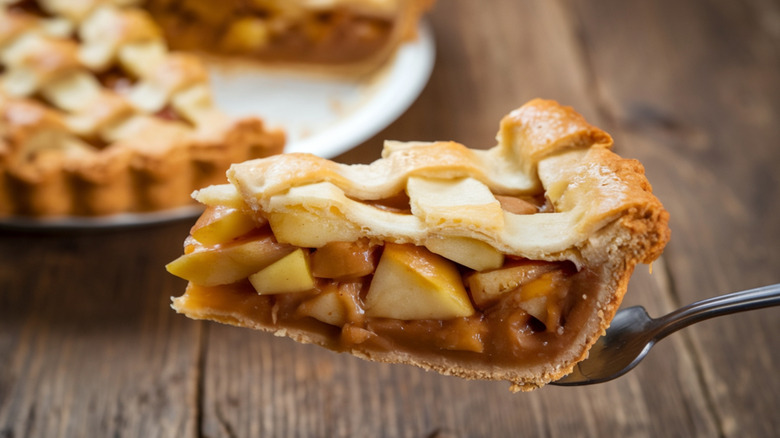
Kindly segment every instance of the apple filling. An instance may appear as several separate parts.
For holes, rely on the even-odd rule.
[[[175,299],[174,307],[192,309],[206,308],[226,315],[222,322],[236,323],[236,311],[247,320],[282,329],[297,329],[316,334],[314,341],[337,351],[405,351],[411,354],[444,356],[493,364],[541,363],[556,354],[558,345],[565,345],[568,336],[567,325],[577,316],[576,307],[584,300],[571,298],[581,297],[590,280],[587,270],[578,271],[572,262],[537,261],[504,255],[486,244],[469,239],[450,237],[430,240],[426,246],[375,241],[365,238],[352,242],[334,241],[317,248],[302,248],[278,242],[266,220],[244,214],[240,209],[223,206],[210,206],[196,223],[186,241],[184,255],[167,265],[168,271],[191,282],[185,295]],[[498,198],[504,208],[517,214],[538,212],[550,208],[536,198],[503,197]],[[374,204],[395,211],[404,210],[398,197]]]
[[[169,2],[157,0],[149,2],[149,7],[164,30],[173,47],[178,50],[198,50],[221,54],[227,53],[247,56],[255,56],[265,60],[328,63],[341,63],[358,61],[379,51],[389,42],[394,26],[394,16],[361,13],[357,8],[340,7],[330,8],[306,8],[301,5],[270,2],[223,1],[218,3],[210,2]]]

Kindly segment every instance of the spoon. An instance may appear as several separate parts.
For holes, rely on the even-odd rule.
[[[654,344],[674,332],[690,325],[713,317],[767,307],[780,305],[780,284],[775,284],[745,291],[718,296],[693,303],[656,319],[651,318],[642,306],[631,307],[618,311],[606,332],[590,349],[588,358],[577,364],[571,373],[551,384],[563,386],[578,386],[605,382],[619,377],[631,370],[646,356]]]

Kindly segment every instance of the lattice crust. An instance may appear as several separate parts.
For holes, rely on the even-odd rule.
[[[576,113],[551,101],[536,100],[509,114],[502,122],[497,146],[489,150],[473,150],[453,142],[419,143],[386,142],[381,160],[368,165],[350,166],[303,154],[289,154],[233,165],[227,177],[250,207],[267,215],[274,230],[292,227],[288,216],[293,215],[298,223],[318,223],[329,232],[310,235],[300,232],[290,234],[291,244],[304,247],[319,247],[332,240],[353,241],[361,237],[425,246],[427,240],[439,236],[457,236],[480,240],[507,254],[546,260],[570,259],[579,265],[585,262],[579,250],[594,233],[618,218],[643,220],[646,214],[656,214],[662,210],[644,178],[641,165],[635,161],[621,159],[609,151],[613,141],[608,134],[588,124]],[[503,210],[495,195],[532,195],[543,191],[555,209],[554,213],[515,215]],[[404,192],[410,197],[411,214],[403,216],[368,205],[364,202],[389,198]],[[657,252],[649,252],[636,259],[640,262],[655,259]],[[198,199],[206,199],[209,195],[203,192]],[[660,230],[648,230],[659,236]]]
[[[286,154],[233,165],[228,172],[229,183],[199,190],[195,197],[205,205],[239,209],[260,224],[268,223],[277,242],[316,252],[332,243],[368,241],[378,245],[403,244],[429,250],[459,265],[462,275],[483,270],[461,250],[499,251],[505,259],[573,266],[576,273],[565,274],[572,282],[562,306],[570,314],[548,327],[558,327],[535,353],[510,359],[440,351],[396,350],[364,344],[346,344],[330,331],[279,322],[256,309],[229,303],[233,295],[237,303],[252,299],[252,292],[242,293],[240,284],[206,288],[192,279],[187,294],[174,300],[174,308],[188,316],[265,330],[375,360],[413,364],[462,377],[510,380],[516,390],[537,387],[567,374],[609,324],[622,299],[635,264],[655,261],[669,239],[668,214],[653,193],[638,161],[624,159],[611,152],[612,140],[608,134],[586,122],[579,114],[552,101],[534,100],[507,115],[501,122],[497,146],[487,150],[474,150],[453,142],[417,143],[386,142],[381,159],[367,165],[343,165],[306,154]],[[523,212],[508,211],[501,198],[545,197],[545,207]],[[408,199],[408,208],[386,208],[392,199]],[[188,251],[210,251],[190,238]],[[370,333],[373,322],[362,322]],[[484,317],[495,310],[485,309]]]
[[[147,12],[134,6],[135,1],[79,1],[43,0],[36,2],[8,2],[0,14],[0,110],[3,139],[0,156],[0,215],[89,215],[160,209],[187,204],[190,191],[219,179],[230,163],[281,152],[284,134],[266,130],[259,119],[232,120],[213,106],[204,65],[191,54],[169,52],[160,30]]]

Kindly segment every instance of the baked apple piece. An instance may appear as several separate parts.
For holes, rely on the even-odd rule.
[[[612,138],[569,108],[551,101],[533,100],[502,119],[496,147],[478,151],[453,142],[417,143],[386,142],[381,159],[367,165],[343,165],[307,154],[286,154],[233,165],[228,172],[228,184],[206,187],[195,194],[207,209],[185,242],[185,254],[168,265],[169,271],[189,281],[185,294],[173,300],[173,309],[188,316],[269,331],[371,360],[410,364],[465,378],[507,380],[514,391],[537,388],[569,373],[609,324],[621,302],[635,264],[656,260],[669,238],[668,214],[653,194],[640,164],[611,153]]]

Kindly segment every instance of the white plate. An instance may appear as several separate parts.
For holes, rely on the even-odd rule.
[[[376,74],[367,77],[348,79],[309,75],[294,76],[282,73],[278,70],[211,67],[210,71],[216,104],[226,113],[236,116],[259,116],[269,127],[280,127],[287,132],[286,152],[308,152],[326,158],[332,158],[357,146],[386,127],[406,111],[422,91],[430,76],[435,61],[435,43],[430,27],[425,22],[420,26],[418,39],[403,46],[388,66]],[[197,217],[203,211],[198,205],[146,213],[127,213],[98,217],[29,218],[25,217],[0,218],[0,229],[34,230],[103,229],[155,224]]]

